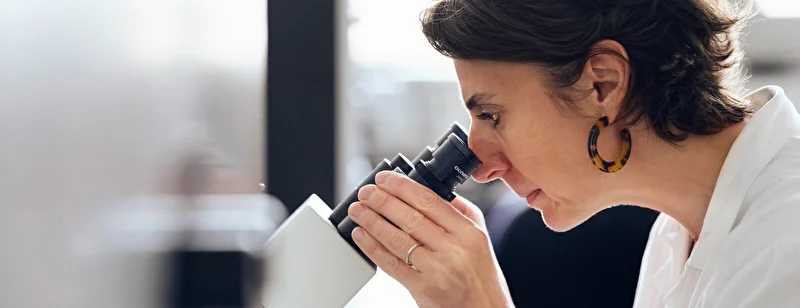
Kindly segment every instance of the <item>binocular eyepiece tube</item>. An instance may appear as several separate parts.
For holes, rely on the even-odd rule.
[[[328,219],[337,227],[339,233],[370,265],[375,266],[361,251],[354,242],[351,235],[357,225],[349,218],[347,213],[350,205],[358,200],[358,192],[363,186],[375,184],[375,176],[382,171],[392,171],[404,174],[413,180],[430,189],[446,201],[451,201],[455,198],[454,191],[457,186],[464,183],[482,163],[468,147],[468,136],[459,122],[454,122],[446,132],[437,140],[435,147],[427,146],[410,162],[402,153],[397,155],[390,161],[385,159],[379,164],[372,171],[345,199],[334,208]]]

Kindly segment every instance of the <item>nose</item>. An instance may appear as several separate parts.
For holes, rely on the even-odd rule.
[[[510,168],[511,164],[502,152],[500,147],[489,139],[482,136],[471,128],[468,143],[470,148],[482,162],[482,166],[475,170],[472,176],[475,181],[481,183],[485,183],[502,177]]]

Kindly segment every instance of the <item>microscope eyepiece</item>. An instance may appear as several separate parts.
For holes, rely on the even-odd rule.
[[[351,238],[351,234],[357,225],[347,215],[347,211],[350,205],[358,200],[358,192],[362,186],[375,183],[375,177],[380,171],[392,170],[406,175],[413,180],[432,190],[438,195],[449,202],[455,198],[454,191],[457,186],[464,183],[482,163],[468,147],[468,135],[458,122],[454,122],[441,138],[436,143],[436,147],[427,146],[410,162],[402,154],[398,154],[392,161],[384,160],[335,208],[329,219],[337,228],[339,233],[353,248],[357,250],[368,263],[374,265],[360,250]]]
[[[456,186],[465,182],[469,177],[481,164],[477,157],[456,134],[451,134],[443,144],[439,146],[433,154],[433,158],[428,162],[423,161],[424,166],[428,168],[438,181],[445,187],[448,192],[452,192]],[[444,196],[440,194],[442,198],[451,200],[448,194]]]

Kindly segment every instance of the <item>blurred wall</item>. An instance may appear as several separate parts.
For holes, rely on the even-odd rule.
[[[751,91],[765,85],[777,85],[783,87],[788,97],[794,101],[797,106],[800,101],[800,34],[794,29],[800,29],[800,16],[793,18],[768,18],[764,16],[757,16],[746,30],[744,38],[744,47],[747,65],[746,66],[747,73],[751,76],[745,86]]]
[[[196,151],[208,152],[217,172],[228,179],[220,192],[258,192],[257,183],[263,181],[263,97],[266,33],[266,1],[157,0],[81,1],[1,0],[0,13],[0,307],[154,307],[151,296],[158,286],[154,282],[154,257],[143,252],[112,251],[99,240],[106,231],[103,218],[128,200],[176,192],[175,180],[185,154]],[[127,239],[114,239],[122,248]]]

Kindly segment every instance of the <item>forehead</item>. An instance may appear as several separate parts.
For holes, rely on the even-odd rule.
[[[492,95],[499,94],[510,89],[520,89],[520,87],[527,87],[534,86],[539,78],[538,68],[531,64],[515,63],[490,61],[470,60],[454,60],[454,65],[462,95],[465,99],[476,93],[484,93]]]

